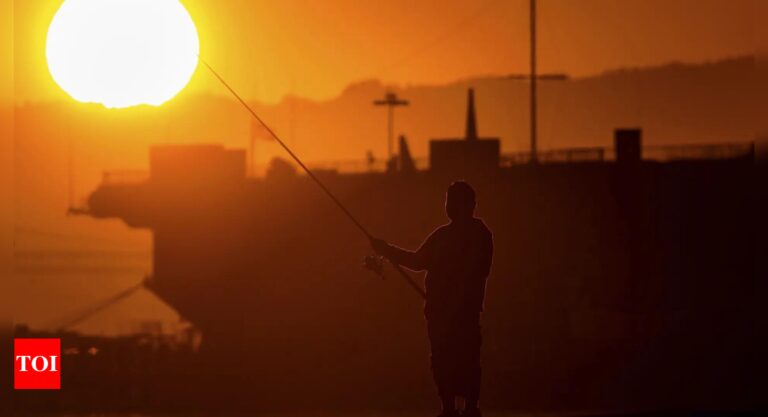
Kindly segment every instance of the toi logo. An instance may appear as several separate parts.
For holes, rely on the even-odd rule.
[[[21,339],[14,339],[14,389],[60,389],[60,339]]]

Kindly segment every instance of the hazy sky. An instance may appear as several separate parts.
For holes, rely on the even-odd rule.
[[[435,84],[478,75],[526,72],[528,67],[528,0],[182,0],[196,23],[202,43],[200,53],[246,97],[274,103],[290,92],[319,100],[336,96],[350,83],[375,77],[396,84]],[[760,0],[539,0],[539,64],[542,72],[566,72],[574,76],[594,74],[611,68],[656,65],[672,61],[697,62],[754,53],[756,18],[752,10]],[[27,217],[16,221],[69,234],[79,239],[95,229],[132,243],[139,231],[127,232],[121,223],[63,216],[67,201],[67,160],[62,142],[45,142],[59,134],[47,123],[28,111],[26,147],[42,154],[40,159],[27,160],[26,177],[20,182],[25,198],[46,209],[22,211]],[[52,81],[44,58],[47,27],[63,0],[15,0],[13,13],[0,13],[0,17],[13,16],[14,92],[15,104],[68,98]],[[19,312],[19,319],[42,325],[59,315],[73,313],[109,296],[140,279],[138,274],[123,278],[64,280],[53,274],[49,280],[25,280],[23,292],[24,311]],[[145,144],[155,140],[149,133],[131,141],[102,141],[90,136],[88,148],[83,137],[76,148],[75,193],[90,193],[104,169],[146,165]],[[143,314],[172,317],[157,300],[144,294],[142,299],[125,302],[99,320]],[[211,75],[199,68],[186,92],[226,93]],[[152,126],[153,120],[162,120],[162,113],[143,109],[135,111],[150,121],[139,126]],[[110,113],[99,126],[118,125],[126,113]],[[246,144],[247,124],[243,124],[243,135],[224,138]],[[313,144],[302,140],[299,150],[303,155]],[[93,108],[77,106],[79,116],[93,112]],[[0,83],[0,97],[5,98],[10,87]],[[0,128],[10,127],[8,113],[0,113],[6,120]],[[67,113],[53,112],[50,117],[64,119]],[[148,243],[149,237],[145,232],[137,238]],[[0,37],[2,47],[11,36]],[[81,225],[92,222],[90,232]],[[0,32],[11,26],[0,23]],[[16,155],[5,150],[0,156]]]
[[[334,97],[349,83],[373,77],[400,84],[442,83],[473,75],[525,72],[528,64],[528,0],[389,0],[385,2],[350,0],[182,0],[198,26],[203,56],[249,98],[274,102],[290,92],[315,99]],[[755,0],[539,0],[540,70],[566,72],[577,77],[623,66],[644,66],[674,61],[697,62],[754,52]],[[44,49],[47,26],[62,0],[16,0],[15,4],[15,94],[17,103],[63,97],[47,72]],[[192,91],[224,92],[200,67],[188,88]]]

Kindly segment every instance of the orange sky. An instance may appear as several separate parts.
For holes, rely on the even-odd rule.
[[[202,54],[248,98],[274,103],[290,92],[316,99],[335,97],[348,83],[373,77],[400,84],[442,83],[478,74],[496,74],[527,71],[528,43],[527,0],[392,0],[377,3],[354,0],[183,0],[199,29]],[[542,71],[563,71],[575,76],[592,74],[612,67],[653,65],[677,60],[695,62],[755,52],[753,12],[757,0],[539,0],[540,20],[540,66]],[[44,57],[46,29],[61,0],[15,0],[15,102],[50,100],[65,97],[49,77]],[[208,74],[198,70],[187,90],[224,93]]]
[[[350,83],[373,78],[404,85],[446,83],[465,77],[528,71],[528,0],[389,0],[384,3],[360,0],[182,0],[198,26],[202,53],[245,97],[274,103],[290,92],[314,99],[334,98]],[[617,67],[657,65],[671,61],[697,62],[753,53],[755,48],[753,8],[758,0],[540,0],[540,69],[544,72],[565,72],[578,77]],[[157,130],[174,137],[186,137],[196,125],[190,122],[185,131],[168,116],[179,106],[170,105],[157,111],[148,108],[111,112],[92,106],[73,106],[73,113],[59,111],[63,106],[42,106],[40,112],[18,110],[22,124],[17,126],[17,153],[3,151],[0,156],[41,154],[41,159],[16,158],[21,175],[16,200],[33,201],[37,210],[24,206],[15,219],[18,226],[32,225],[54,235],[74,236],[90,245],[101,245],[100,234],[126,245],[138,243],[149,252],[149,233],[126,228],[121,222],[64,216],[68,195],[68,161],[63,141],[47,143],[62,132],[51,132],[66,122],[86,126],[75,149],[74,194],[79,198],[93,190],[103,169],[146,167],[146,144],[158,142]],[[67,99],[48,74],[44,50],[47,27],[62,0],[14,0],[13,19],[14,73],[13,83],[0,83],[0,99],[11,95],[16,104]],[[22,281],[23,308],[17,319],[40,326],[63,314],[71,314],[138,281],[141,274],[106,278],[85,276],[64,280],[58,275]],[[145,294],[92,323],[92,329],[107,329],[105,322],[116,316],[132,318],[138,313],[170,320],[175,317],[155,299]],[[218,123],[216,136],[245,147],[249,123],[243,111],[230,115],[243,123]],[[130,132],[139,132],[135,141],[98,141],[98,133],[114,126],[127,126],[133,114],[143,118]],[[225,95],[226,91],[207,73],[199,68],[184,95],[204,92]],[[16,237],[17,249],[47,248],[49,235]],[[311,143],[303,135],[297,146],[300,155],[315,155],[330,142]],[[457,124],[463,123],[463,91],[457,100]],[[508,133],[504,137],[506,149],[522,149]],[[424,144],[435,130],[409,138]],[[106,115],[100,123],[81,123],[96,114]],[[367,143],[348,151],[362,157]],[[376,126],[383,135],[384,112],[378,112],[380,125]],[[54,122],[47,123],[35,117],[48,113]],[[481,117],[488,117],[488,105],[481,110]],[[55,245],[72,244],[64,238]],[[11,25],[1,24],[0,31],[8,30]],[[241,129],[235,135],[225,129]],[[546,145],[547,129],[541,133]],[[29,152],[18,151],[20,144]]]

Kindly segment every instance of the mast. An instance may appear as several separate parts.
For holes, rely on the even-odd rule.
[[[535,164],[538,160],[537,143],[537,83],[536,60],[536,0],[530,0],[530,162]]]

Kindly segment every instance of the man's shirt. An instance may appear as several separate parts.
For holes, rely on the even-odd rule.
[[[427,237],[417,251],[413,252],[390,246],[387,256],[398,264],[417,271],[427,270],[427,275],[425,280],[426,296],[425,314],[430,318],[444,317],[455,318],[457,314],[477,314],[483,310],[486,282],[492,263],[493,247],[492,234],[481,219],[473,218],[463,222],[452,222],[438,228]]]

